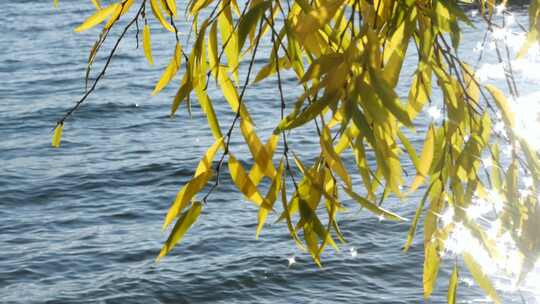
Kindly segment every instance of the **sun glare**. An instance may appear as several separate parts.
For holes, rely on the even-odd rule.
[[[479,193],[475,193],[469,206],[457,206],[447,201],[447,207],[439,216],[439,228],[453,227],[450,234],[443,239],[444,249],[441,255],[452,260],[464,253],[469,253],[481,267],[483,272],[488,275],[498,290],[532,302],[526,303],[540,303],[540,261],[532,266],[520,249],[520,240],[526,233],[517,228],[509,229],[504,227],[508,225],[508,215],[516,208],[523,208],[528,200],[540,201],[540,197],[536,193],[533,176],[521,169],[519,180],[516,201],[509,201],[508,195],[495,189],[485,189]],[[540,82],[540,44],[534,44],[524,56],[517,58],[526,40],[526,35],[519,30],[517,18],[503,5],[498,5],[495,9],[496,16],[503,22],[490,28],[488,38],[483,42],[477,43],[472,52],[481,54],[481,58],[493,58],[480,63],[475,73],[476,78],[481,84],[494,83],[510,86],[510,82],[530,84],[523,92],[517,91],[516,86],[508,90],[507,98],[510,109],[515,119],[513,130],[508,130],[501,113],[494,113],[492,129],[497,136],[506,140],[507,144],[501,146],[501,164],[520,150],[520,142],[526,142],[535,152],[540,152],[540,90],[534,91]],[[499,166],[490,153],[480,159],[480,164],[486,172],[501,168],[503,180],[507,164]],[[433,120],[439,116],[437,109],[428,109],[428,114]],[[501,48],[509,52],[508,57],[501,59],[500,52]],[[521,281],[523,273],[527,273],[525,279]],[[509,138],[507,132],[516,135]],[[507,142],[513,138],[516,142]],[[459,213],[466,216],[455,216]],[[473,17],[478,13],[472,12]],[[462,281],[469,280],[463,277]]]

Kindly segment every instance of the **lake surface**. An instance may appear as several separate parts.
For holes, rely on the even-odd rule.
[[[254,237],[258,210],[236,191],[227,175],[223,174],[223,183],[211,197],[199,220],[180,245],[158,265],[154,261],[167,234],[161,231],[162,221],[180,186],[190,178],[199,159],[212,142],[205,120],[195,106],[191,120],[182,106],[176,119],[169,118],[170,104],[180,80],[154,98],[150,93],[172,53],[172,36],[153,27],[154,68],[146,64],[141,47],[136,50],[135,31],[130,31],[106,75],[96,91],[65,126],[61,150],[50,148],[51,131],[55,123],[83,93],[85,60],[98,31],[75,34],[72,29],[92,12],[90,1],[80,8],[74,1],[60,0],[60,10],[54,10],[51,1],[18,0],[2,3],[0,47],[0,303],[411,303],[422,303],[422,245],[417,241],[407,254],[401,251],[410,224],[381,221],[356,207],[352,201],[343,201],[350,210],[338,218],[348,241],[339,253],[328,248],[323,258],[324,269],[317,268],[308,256],[295,247],[283,223],[274,223],[276,216],[272,215],[259,240]],[[252,86],[247,92],[246,103],[256,121],[258,133],[266,137],[278,120],[279,99],[275,81]],[[302,130],[291,139],[296,152],[306,160],[316,153],[317,142]],[[466,303],[486,302],[482,292],[466,279],[459,284],[459,298]],[[403,202],[389,200],[385,206],[410,219],[420,198],[414,196]],[[438,287],[429,303],[445,303],[449,269],[441,269]],[[464,36],[465,50],[473,48],[482,38],[483,32],[468,30]],[[287,101],[292,103],[298,88],[293,78],[286,78]],[[214,90],[212,94],[219,116],[230,109]],[[246,149],[233,146],[240,141],[237,133],[232,149],[241,158],[246,156]],[[505,294],[505,303],[522,303],[515,294]],[[184,42],[188,31],[187,23],[179,24]],[[402,73],[407,77],[414,70],[411,62]],[[288,268],[287,258],[295,255],[297,263]],[[401,86],[403,95],[407,94],[407,79]],[[411,164],[404,164],[408,172],[415,172]],[[354,258],[349,252],[354,247],[358,253]],[[222,128],[228,125],[228,118],[222,120]],[[265,62],[261,60],[256,65],[257,71]]]

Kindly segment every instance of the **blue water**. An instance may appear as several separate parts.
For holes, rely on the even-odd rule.
[[[273,224],[277,216],[272,215],[259,240],[254,237],[258,210],[241,197],[225,173],[223,183],[211,197],[199,220],[180,245],[158,265],[154,261],[167,234],[161,231],[162,220],[179,187],[190,178],[199,158],[211,143],[211,136],[199,109],[194,106],[192,119],[183,106],[175,119],[169,119],[170,103],[180,80],[155,98],[149,95],[172,53],[172,36],[153,27],[155,67],[148,66],[140,49],[136,49],[134,30],[128,34],[104,79],[96,91],[65,126],[61,150],[50,148],[51,131],[56,121],[83,94],[85,61],[98,31],[76,34],[71,30],[93,10],[90,3],[83,5],[61,0],[60,10],[53,10],[52,1],[19,0],[2,2],[0,49],[0,303],[405,303],[422,303],[422,245],[417,241],[407,254],[401,251],[410,224],[382,221],[358,209],[350,200],[343,201],[350,210],[339,218],[348,242],[339,253],[329,248],[323,258],[324,268],[320,269],[291,242],[284,223]],[[270,81],[247,90],[246,103],[258,124],[257,131],[266,137],[278,120],[277,109],[279,102],[275,82]],[[291,138],[296,153],[308,161],[316,152],[317,143],[305,130]],[[402,202],[389,199],[385,206],[411,219],[419,198],[414,196]],[[477,287],[461,283],[459,291],[460,299],[469,302],[482,301],[484,297]],[[211,91],[223,128],[231,119],[229,107],[216,91]],[[446,302],[447,268],[442,268],[437,289],[429,303]],[[293,102],[298,88],[292,78],[286,78],[287,102]],[[234,146],[240,139],[237,131],[232,151],[241,159],[246,157],[246,149]],[[467,38],[475,44],[481,33],[469,32]],[[184,42],[187,35],[187,24],[179,22]],[[296,255],[297,263],[288,268],[287,258]],[[415,172],[410,163],[403,163],[408,172]],[[412,65],[403,70],[406,77],[412,72]],[[349,249],[358,249],[357,257],[350,256]],[[257,71],[265,61],[257,61]],[[98,69],[103,63],[102,59],[95,64]],[[406,80],[402,88],[406,95]]]

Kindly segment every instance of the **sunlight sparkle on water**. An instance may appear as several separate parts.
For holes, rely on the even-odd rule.
[[[540,132],[538,132],[540,125],[540,92],[536,92],[524,96],[520,96],[511,103],[513,111],[516,117],[516,124],[514,131],[518,136],[526,140],[533,149],[540,151]]]
[[[442,113],[440,109],[436,106],[430,106],[427,111],[428,115],[434,120],[436,121],[438,120],[442,117]]]
[[[500,4],[496,6],[495,7],[496,15],[501,16],[505,10],[506,8],[506,6],[505,5],[501,3],[502,4]]]
[[[292,256],[288,258],[287,257],[288,263],[288,267],[290,267],[297,262],[296,261],[294,254],[293,256]]]

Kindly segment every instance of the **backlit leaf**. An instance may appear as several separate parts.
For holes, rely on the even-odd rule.
[[[59,122],[54,130],[54,133],[52,139],[52,146],[55,148],[59,148],[64,124]]]
[[[166,21],[162,11],[160,5],[157,1],[158,0],[150,0],[151,8],[154,15],[158,20],[164,28],[171,32],[175,32],[175,31],[172,25],[167,21]]]
[[[426,246],[424,252],[424,264],[423,279],[424,293],[424,297],[427,298],[431,295],[434,289],[436,282],[439,268],[440,264],[440,259],[439,254],[437,248],[436,242],[429,242]]]
[[[166,0],[166,4],[168,9],[172,12],[173,17],[175,17],[176,19],[177,15],[176,0]]]
[[[268,203],[270,208],[272,208],[275,202],[278,197],[281,190],[282,181],[281,178],[283,174],[284,166],[283,160],[281,161],[276,174],[265,198],[267,203]],[[261,207],[259,210],[258,219],[258,223],[256,231],[256,238],[258,238],[261,231],[266,220],[269,210],[266,208]]]
[[[151,37],[150,28],[148,24],[144,24],[143,35],[143,47],[145,55],[150,65],[153,65],[154,63],[152,55],[151,42]]]
[[[503,92],[499,90],[499,89],[492,85],[485,85],[486,88],[492,96],[494,100],[502,114],[503,118],[508,125],[512,128],[515,126],[515,115]]]
[[[231,154],[229,154],[228,164],[229,172],[234,183],[241,192],[251,201],[257,205],[265,208],[271,210],[271,208],[264,198],[260,194],[254,183],[251,180],[243,167],[237,159]]]
[[[274,131],[274,134],[278,134],[286,130],[292,129],[300,126],[312,120],[317,116],[322,113],[324,109],[332,103],[336,101],[334,96],[330,95],[326,95],[317,101],[312,103],[307,107],[298,115],[288,116],[283,120],[279,124]]]
[[[192,198],[200,191],[204,188],[212,176],[212,171],[211,167],[213,159],[214,159],[218,149],[223,147],[223,139],[221,138],[214,143],[207,151],[199,163],[192,179],[182,187],[178,193],[165,218],[163,228],[164,229],[169,226],[172,222],[187,205]]]
[[[425,179],[428,175],[434,156],[435,132],[432,124],[427,131],[423,149],[420,157],[418,161],[417,174],[410,188],[410,192],[414,191],[423,183]]]
[[[474,258],[470,253],[467,252],[463,254],[463,259],[469,271],[476,282],[492,300],[496,303],[501,303],[501,301],[497,294],[497,293],[489,278],[487,276],[483,271],[481,266],[476,262]]]
[[[448,289],[448,297],[447,295],[448,304],[456,304],[457,289],[459,276],[458,274],[458,270],[457,265],[454,265],[454,266],[450,279]]]
[[[352,190],[344,187],[345,192],[353,199],[357,202],[363,207],[375,214],[383,217],[388,220],[399,221],[405,220],[406,219],[392,212],[386,210],[378,206],[374,203],[359,195]]]
[[[158,93],[169,84],[174,77],[178,71],[180,67],[182,57],[181,54],[182,50],[181,45],[177,42],[174,55],[169,64],[163,73],[160,79],[157,83],[151,95],[155,95]]]
[[[156,260],[158,262],[179,242],[189,229],[195,222],[198,218],[202,210],[203,204],[200,202],[194,202],[191,206],[191,208],[182,215],[176,223],[167,240],[163,246]]]
[[[114,3],[102,9],[97,10],[93,15],[88,18],[80,25],[74,30],[77,32],[81,32],[89,29],[99,24],[109,17],[114,12],[121,7],[121,3]]]

